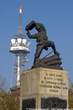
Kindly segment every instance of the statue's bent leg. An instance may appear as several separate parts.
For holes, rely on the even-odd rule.
[[[34,61],[34,67],[36,65],[39,59],[39,58],[44,46],[42,45],[37,45],[36,50]]]
[[[55,45],[53,41],[48,41],[48,47],[51,47],[53,49],[54,53],[54,54],[59,55],[59,54],[56,49]]]

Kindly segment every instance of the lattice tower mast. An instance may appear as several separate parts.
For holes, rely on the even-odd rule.
[[[29,46],[28,48],[29,44],[29,41],[28,43],[25,35],[23,32],[23,21],[22,23],[23,19],[22,21],[23,17],[23,6],[21,2],[18,9],[18,31],[16,36],[15,34],[16,38],[11,39],[11,45],[10,52],[14,53],[15,54],[17,59],[16,62],[16,86],[19,87],[20,87],[20,75],[22,71],[22,65],[25,64],[24,60],[25,62],[25,58],[29,52]]]

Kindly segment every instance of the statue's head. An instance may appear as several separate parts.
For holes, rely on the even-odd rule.
[[[37,22],[35,27],[38,32],[42,32],[40,31],[46,32],[46,30],[43,24],[39,23],[38,24]]]

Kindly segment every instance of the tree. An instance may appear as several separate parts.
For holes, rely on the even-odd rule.
[[[68,99],[69,108],[73,108],[73,83],[71,81],[69,87],[70,87],[69,90],[68,98],[69,100]]]
[[[0,110],[19,110],[20,103],[19,100],[16,100],[17,97],[14,97],[16,96],[9,91],[8,93],[7,90],[5,86],[6,82],[5,77],[4,79],[1,75],[0,77]]]
[[[0,110],[19,110],[19,102],[15,100],[15,97],[11,95],[11,94],[4,91],[1,91],[0,94]]]

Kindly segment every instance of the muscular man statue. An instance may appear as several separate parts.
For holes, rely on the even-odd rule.
[[[54,53],[54,54],[58,55],[58,52],[56,50],[55,45],[53,41],[49,41],[47,35],[46,30],[43,24],[35,22],[36,21],[32,21],[28,24],[27,24],[25,29],[27,32],[28,37],[31,39],[36,39],[37,44],[36,48],[35,59],[34,57],[34,62],[33,66],[35,66],[37,62],[38,61],[40,56],[43,49],[48,50],[48,47],[51,47],[53,49]],[[31,34],[31,32],[30,32],[34,27],[37,31],[37,33],[35,34]]]

